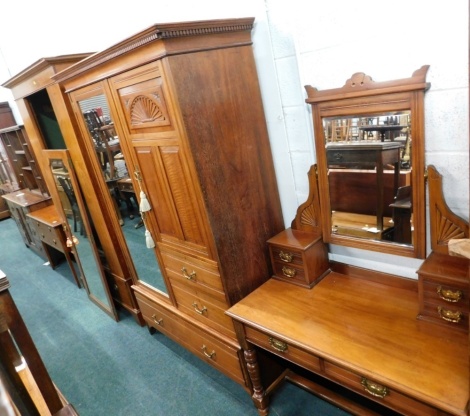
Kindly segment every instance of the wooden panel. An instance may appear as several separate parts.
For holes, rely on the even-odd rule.
[[[246,325],[245,330],[246,339],[250,342],[263,348],[273,353],[301,366],[315,372],[321,372],[321,362],[320,358],[302,350],[284,341],[277,337],[274,337],[256,330]]]
[[[210,327],[228,336],[235,338],[235,332],[233,326],[232,319],[225,314],[226,306],[225,302],[223,302],[191,287],[187,287],[179,282],[172,282],[172,286],[175,296],[178,308],[189,316]]]
[[[338,366],[325,361],[324,365],[325,371],[325,375],[329,378],[374,401],[410,416],[436,416],[443,414],[435,409],[409,397],[396,391],[385,385],[380,384]],[[368,390],[364,387],[363,382],[368,384]],[[378,397],[382,392],[386,395],[383,397]]]
[[[180,315],[173,314],[171,310],[153,302],[139,293],[135,294],[144,318],[149,326],[154,328],[168,336],[186,348],[204,361],[213,366],[234,380],[241,384],[245,384],[241,366],[240,355],[240,348],[234,344],[230,344],[226,342],[220,337],[213,336],[196,325],[185,319]]]

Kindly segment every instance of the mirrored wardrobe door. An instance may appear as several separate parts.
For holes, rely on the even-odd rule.
[[[132,165],[126,160],[126,153],[122,141],[117,132],[107,99],[103,92],[98,89],[93,88],[91,93],[78,93],[73,95],[77,101],[79,114],[85,130],[84,140],[88,140],[86,147],[93,150],[95,171],[99,172],[97,180],[104,181],[106,191],[114,209],[128,254],[137,278],[156,289],[166,296],[169,294],[152,244],[153,238],[149,235],[145,221],[145,213],[141,213],[141,185],[139,172],[133,172],[127,168]]]
[[[67,150],[42,150],[49,169],[46,173],[49,177],[49,183],[55,185],[51,192],[55,204],[64,222],[64,227],[68,242],[72,247],[84,286],[90,299],[113,318],[119,320],[107,283],[99,251],[100,243],[89,214]]]

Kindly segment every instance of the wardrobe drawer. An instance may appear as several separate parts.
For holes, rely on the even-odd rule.
[[[163,306],[156,303],[136,292],[136,296],[139,306],[144,318],[148,325],[156,329],[187,349],[194,354],[240,384],[245,385],[241,364],[241,358],[242,354],[241,349],[235,341],[226,340],[222,337],[218,337],[205,331],[199,326],[177,313],[172,311],[170,307]]]
[[[245,326],[245,336],[247,341],[286,359],[307,369],[316,373],[321,372],[321,359],[318,357],[289,344],[279,339],[249,327]]]
[[[438,410],[419,401],[413,399],[371,379],[367,378],[324,360],[324,367],[325,375],[330,379],[339,383],[360,394],[385,406],[391,407],[395,410],[407,415],[414,416],[422,416],[443,415]]]
[[[224,334],[231,337],[235,337],[235,334],[232,319],[224,313],[228,306],[219,300],[193,288],[187,288],[177,282],[172,283],[173,290],[177,303],[179,309],[190,316]]]
[[[223,290],[222,282],[219,274],[217,264],[200,261],[191,257],[162,251],[163,263],[169,277],[176,281],[181,282],[198,289],[196,290],[203,290],[210,293],[214,296],[218,296],[221,300],[225,300],[225,296]]]

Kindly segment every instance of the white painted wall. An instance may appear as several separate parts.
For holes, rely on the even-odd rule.
[[[42,57],[101,50],[155,23],[216,18],[255,16],[256,24],[253,34],[254,48],[286,225],[290,225],[299,204],[306,199],[308,192],[307,171],[315,159],[310,109],[305,103],[304,85],[309,84],[320,89],[340,87],[354,72],[364,72],[378,81],[408,77],[422,65],[429,64],[428,79],[432,86],[426,95],[426,163],[435,165],[444,176],[446,199],[452,210],[467,219],[469,210],[468,51],[468,0],[397,0],[390,2],[371,0],[330,0],[326,1],[296,0],[240,0],[236,2],[225,2],[214,0],[200,0],[196,3],[188,0],[133,0],[130,4],[107,0],[95,1],[83,0],[72,8],[69,3],[57,0],[16,0],[0,7],[0,84]],[[416,278],[415,271],[420,261],[347,248],[332,246],[332,258],[361,266]],[[17,121],[21,123],[10,92],[0,87],[0,101],[8,101],[15,110]]]

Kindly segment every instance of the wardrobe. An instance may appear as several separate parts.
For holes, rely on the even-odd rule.
[[[95,222],[104,221],[117,253],[130,265],[133,293],[146,325],[163,333],[249,390],[251,386],[232,320],[224,312],[271,277],[272,273],[266,241],[284,228],[276,180],[252,47],[253,18],[242,18],[174,23],[156,24],[102,51],[92,55],[53,76],[68,97],[80,133],[67,145],[73,161],[82,153],[84,163],[76,163],[76,170],[87,202],[99,201],[100,212],[90,212]]]

